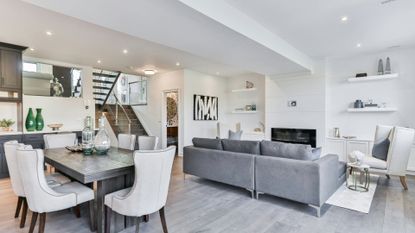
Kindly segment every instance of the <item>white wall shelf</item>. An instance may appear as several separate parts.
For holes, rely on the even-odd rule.
[[[241,89],[234,89],[230,91],[234,93],[241,92],[248,92],[255,91],[258,89],[254,88],[245,88]]]
[[[357,78],[355,77],[348,78],[348,82],[366,82],[373,81],[388,80],[395,79],[399,77],[399,75],[398,73],[394,73],[392,74],[380,75],[376,75],[364,77]]]
[[[257,113],[257,111],[232,111],[232,114],[253,114]]]
[[[397,110],[397,108],[381,108],[371,107],[368,107],[364,108],[351,108],[347,109],[347,112],[353,112],[351,113],[358,112],[356,113],[367,112],[396,112]]]

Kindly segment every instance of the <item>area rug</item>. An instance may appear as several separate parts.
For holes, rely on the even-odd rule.
[[[371,205],[376,189],[379,176],[375,175],[371,175],[370,181],[371,180],[368,192],[359,192],[351,190],[346,187],[346,183],[339,187],[339,189],[330,197],[326,203],[331,205],[356,211],[368,214],[370,210]]]

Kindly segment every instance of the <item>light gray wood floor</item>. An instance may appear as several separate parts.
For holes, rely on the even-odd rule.
[[[270,233],[359,233],[415,233],[415,180],[411,176],[408,180],[409,191],[403,191],[398,178],[387,179],[382,177],[379,180],[373,203],[369,214],[360,213],[332,206],[325,206],[322,218],[315,217],[315,210],[305,205],[267,195],[261,196],[259,201],[251,199],[247,191],[242,189],[189,176],[183,182],[182,159],[176,158],[166,210],[166,215],[169,232],[190,232],[259,233],[263,232]],[[2,179],[0,183],[0,233],[27,232],[31,217],[28,214],[26,228],[22,229],[17,228],[19,220],[13,217],[17,199],[13,193],[8,179]],[[68,210],[47,214],[46,232],[73,233],[89,233],[89,229],[86,209],[82,209],[82,219],[78,219]],[[151,215],[149,223],[141,223],[140,232],[145,233],[157,233],[162,232],[158,213]],[[124,232],[134,232],[134,226],[123,231]]]

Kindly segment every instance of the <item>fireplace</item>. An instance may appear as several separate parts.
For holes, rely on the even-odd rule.
[[[314,129],[306,129],[284,128],[272,128],[271,135],[272,142],[273,141],[277,141],[290,143],[301,144],[311,145],[314,149],[316,146],[316,130]]]

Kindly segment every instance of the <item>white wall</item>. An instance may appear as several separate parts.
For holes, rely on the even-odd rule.
[[[162,141],[161,135],[162,131],[161,125],[162,121],[162,95],[163,91],[177,89],[182,93],[184,87],[184,73],[183,69],[178,71],[174,71],[157,75],[148,78],[148,82],[147,105],[143,106],[133,106],[134,111],[136,112],[148,134],[159,137]],[[183,142],[183,116],[183,105],[178,105],[182,107],[179,110],[179,154],[182,154]],[[183,93],[181,95],[179,102],[183,102]]]
[[[17,118],[18,118],[17,105],[16,103],[0,102],[0,120],[5,119],[11,119],[16,122],[12,127],[13,131],[16,131],[17,129],[17,123],[18,125]]]
[[[267,76],[265,82],[265,96],[266,112],[265,116],[266,126],[266,138],[270,140],[271,132],[271,128],[294,128],[317,129],[317,146],[324,146],[326,128],[325,124],[326,114],[326,90],[324,70],[324,63],[320,62],[317,66],[314,74],[301,74],[294,76]],[[297,107],[288,107],[288,101],[297,100]]]
[[[217,133],[216,130],[217,121],[193,121],[193,96],[196,94],[218,97],[218,114],[219,112],[218,120],[226,122],[227,118],[226,113],[228,111],[227,106],[227,82],[226,78],[213,76],[189,70],[184,70],[184,93],[183,91],[184,99],[184,146],[192,145],[192,137],[202,137],[215,138]]]
[[[227,122],[226,122],[229,126],[233,127],[239,122],[241,122],[241,129],[245,132],[253,132],[255,128],[262,128],[259,122],[265,123],[265,76],[256,74],[246,74],[248,75],[243,75],[232,77],[227,78],[227,96],[228,108],[226,109],[227,117]],[[251,104],[257,104],[257,114],[232,114],[231,112],[237,108],[241,108]],[[241,89],[245,88],[245,81],[249,81],[253,83],[257,91],[247,92],[238,92],[234,93],[230,90],[237,89]]]
[[[328,133],[330,136],[332,127],[339,127],[342,135],[353,135],[365,139],[373,139],[375,128],[377,124],[382,124],[397,125],[409,127],[415,127],[415,68],[414,64],[415,58],[415,49],[398,49],[352,57],[332,59],[327,62],[328,119],[327,123]],[[385,81],[358,83],[349,83],[345,80],[359,72],[366,72],[370,75],[375,75],[377,72],[377,62],[381,57],[384,61],[388,55],[391,59],[392,71],[400,74],[399,79]],[[388,113],[349,113],[345,110],[357,99],[361,99],[364,101],[371,99],[378,103],[386,102],[388,106],[398,108],[398,112]]]

